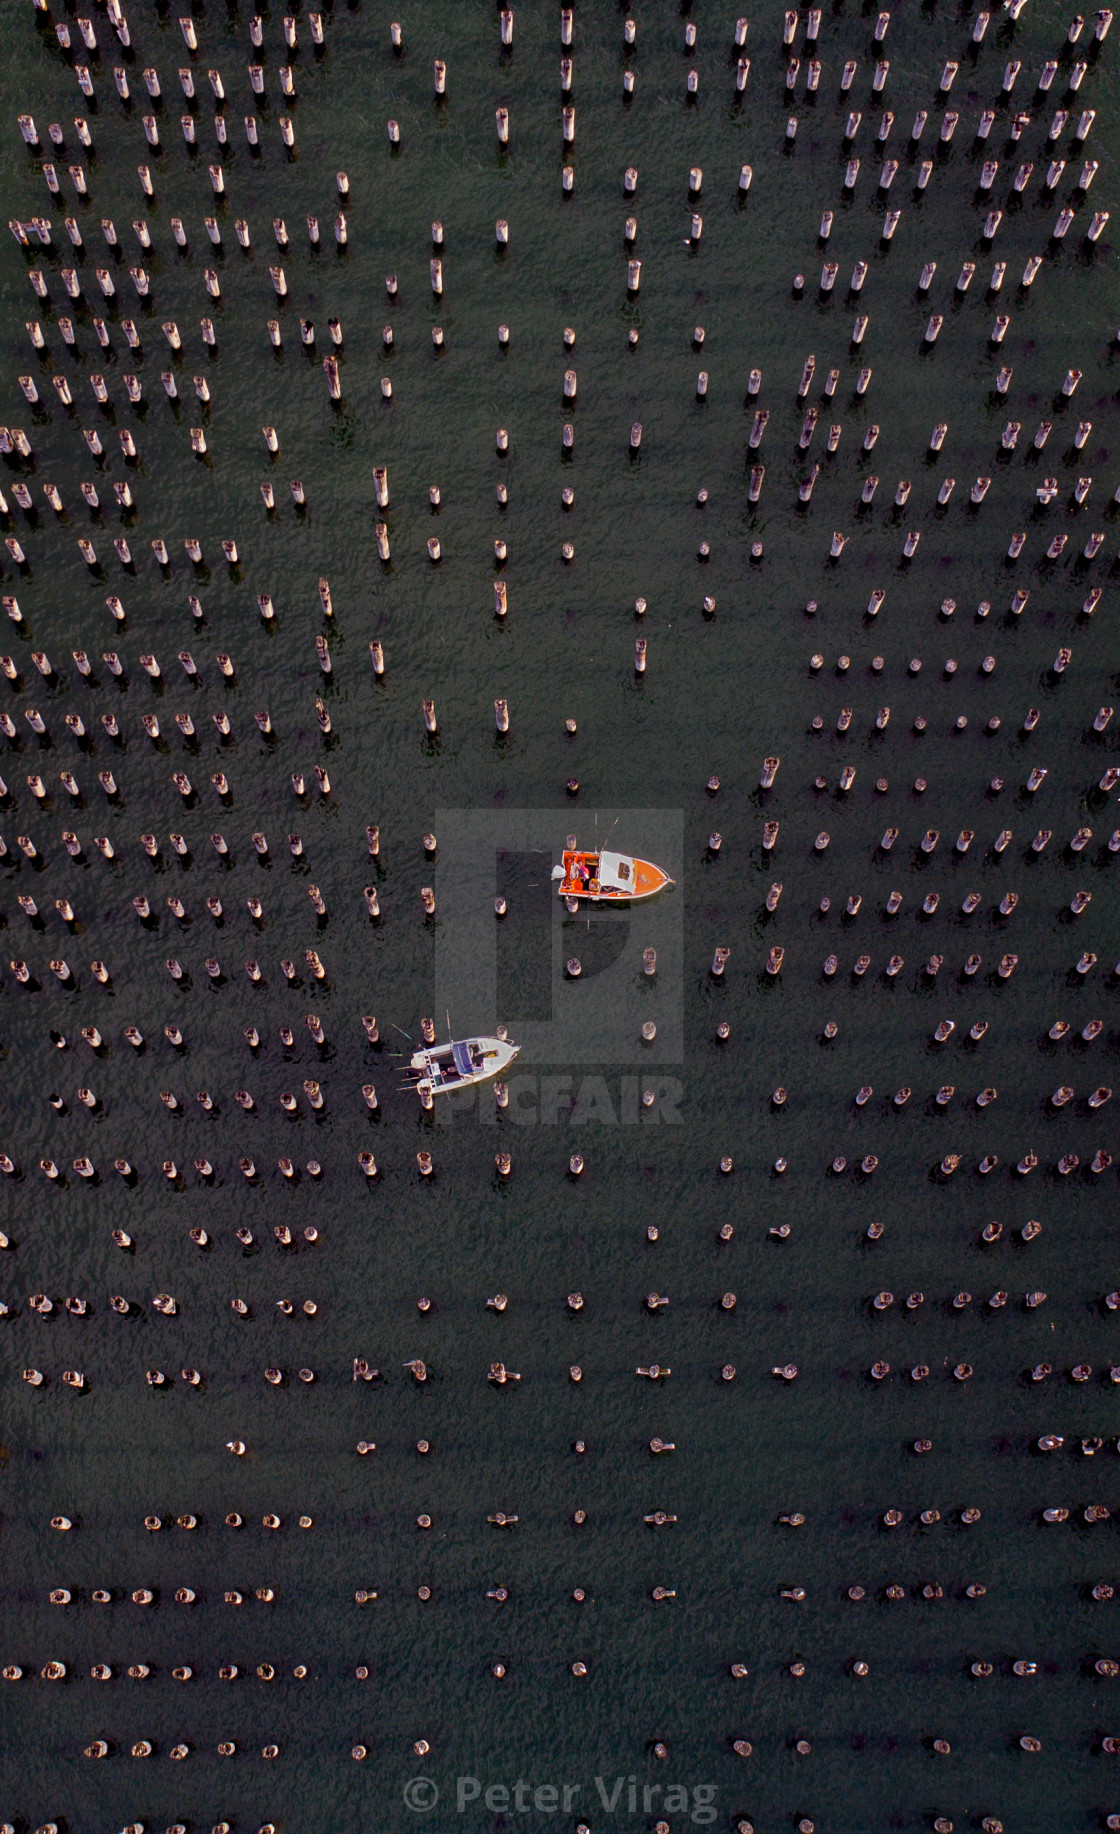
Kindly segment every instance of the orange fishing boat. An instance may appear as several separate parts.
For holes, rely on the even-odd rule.
[[[601,902],[635,901],[650,897],[674,882],[668,873],[654,863],[604,849],[600,851],[564,850],[562,864],[554,867],[552,875],[561,897]]]

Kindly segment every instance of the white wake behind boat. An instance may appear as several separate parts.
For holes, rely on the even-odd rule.
[[[454,1041],[417,1051],[411,1058],[410,1071],[416,1079],[414,1085],[419,1092],[448,1092],[486,1081],[504,1071],[518,1054],[520,1047],[507,1039],[486,1036]]]

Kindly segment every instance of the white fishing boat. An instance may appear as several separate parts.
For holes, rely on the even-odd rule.
[[[519,1047],[507,1039],[486,1036],[452,1041],[417,1051],[411,1058],[410,1071],[417,1091],[435,1093],[454,1091],[485,1081],[503,1072],[518,1054]]]

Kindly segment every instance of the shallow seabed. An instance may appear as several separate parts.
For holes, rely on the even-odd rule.
[[[3,1688],[0,1813],[17,1827],[331,1830],[655,1824],[834,1834],[1000,1823],[1008,1834],[1074,1834],[1120,1812],[1120,1681],[1094,1666],[1120,1656],[1116,1538],[1117,1482],[1117,1180],[1116,1103],[1086,1104],[1117,1077],[1117,795],[1099,789],[1120,725],[1092,726],[1120,688],[1115,618],[1117,249],[1092,213],[1115,207],[1116,43],[1045,0],[1019,13],[930,5],[835,5],[786,47],[780,6],[754,9],[741,53],[731,0],[634,0],[632,49],[620,6],[581,0],[568,51],[554,0],[517,3],[511,47],[480,0],[355,0],[293,15],[268,7],[256,52],[245,5],[124,3],[126,50],[102,5],[11,3],[2,14],[5,214],[50,219],[50,247],[3,242],[3,411],[34,451],[4,459],[6,632],[1,993],[5,1397],[0,1512]],[[467,1112],[425,1114],[399,1084],[425,1014],[439,1031],[533,1028],[501,1112],[488,1088]],[[547,878],[567,833],[637,850],[656,833],[677,885],[628,921],[566,921]],[[473,834],[481,902],[503,890],[509,912],[462,962],[452,919]],[[328,318],[341,320],[340,401],[327,394]],[[493,1009],[461,1012],[482,951]],[[335,245],[336,171],[349,174],[346,248]],[[429,287],[432,219],[443,222],[442,298]],[[216,141],[210,70],[221,72],[228,144]],[[372,467],[388,467],[390,509],[376,509]]]

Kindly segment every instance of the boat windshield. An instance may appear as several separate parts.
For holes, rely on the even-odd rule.
[[[453,1046],[453,1057],[456,1069],[464,1077],[472,1075],[475,1069],[471,1054],[470,1047],[467,1042],[455,1042]]]

